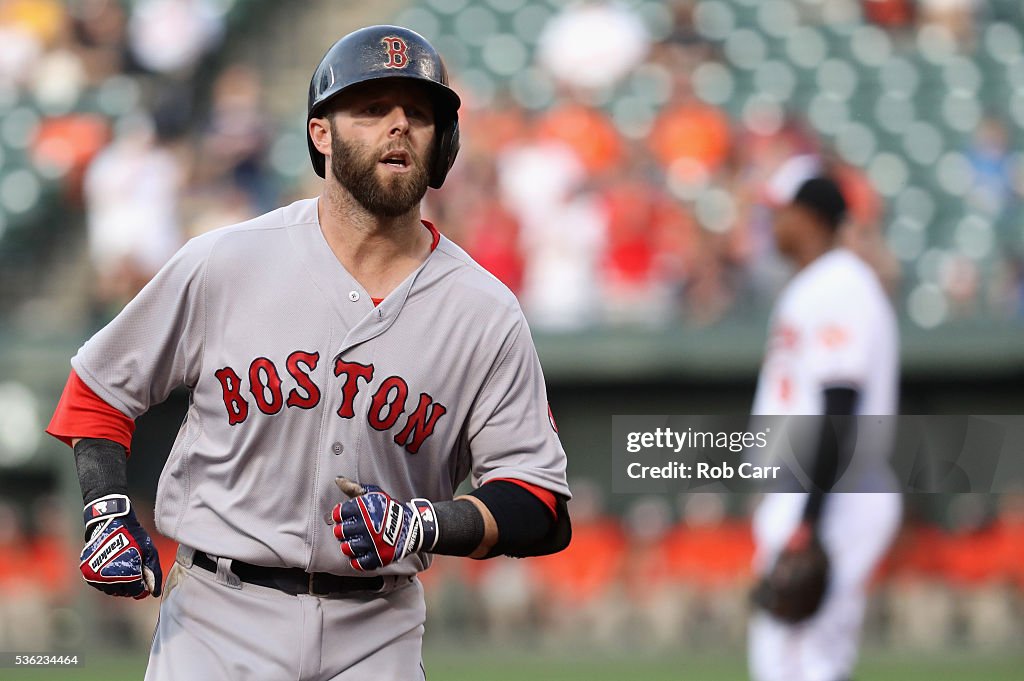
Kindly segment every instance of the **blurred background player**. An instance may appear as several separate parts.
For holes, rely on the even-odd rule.
[[[886,450],[857,448],[856,455],[872,459],[842,466],[851,457],[855,422],[841,418],[834,430],[823,425],[810,466],[811,492],[768,493],[754,513],[753,524],[757,547],[755,569],[764,579],[755,595],[762,608],[751,619],[749,634],[749,665],[754,681],[844,681],[850,677],[857,658],[860,630],[865,614],[868,581],[899,527],[901,502],[893,479],[888,482],[893,493],[876,492],[891,475],[886,468]],[[899,352],[896,317],[875,272],[848,249],[838,246],[838,232],[847,214],[847,204],[836,181],[824,176],[800,180],[795,175],[796,191],[774,214],[773,233],[778,250],[798,270],[781,294],[772,315],[768,343],[753,406],[754,415],[823,415],[845,417],[861,415],[894,415],[898,408]],[[858,476],[871,485],[872,493],[829,493],[841,474]],[[802,577],[780,573],[785,569],[810,571]],[[815,598],[805,609],[790,601]],[[813,553],[820,546],[826,555],[819,559]],[[787,564],[790,559],[819,564]],[[816,600],[824,587],[824,600]]]

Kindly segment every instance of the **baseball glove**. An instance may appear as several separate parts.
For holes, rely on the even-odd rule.
[[[830,571],[829,559],[817,534],[806,524],[799,528],[778,558],[772,568],[755,587],[752,595],[754,603],[775,617],[787,623],[795,624],[810,618],[819,610],[826,594]]]

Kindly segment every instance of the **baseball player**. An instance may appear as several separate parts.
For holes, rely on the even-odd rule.
[[[423,37],[402,27],[374,26],[348,34],[329,49],[310,81],[307,136],[313,168],[324,180],[321,195],[190,240],[116,319],[82,346],[48,431],[73,446],[85,504],[86,540],[80,569],[88,584],[115,596],[163,596],[146,679],[423,679],[420,647],[426,612],[417,573],[427,568],[434,553],[474,557],[542,555],[562,550],[570,539],[564,455],[547,402],[544,380],[529,330],[514,295],[421,217],[418,206],[428,186],[440,188],[459,148],[458,95],[450,89],[443,60]],[[182,384],[190,391],[189,409],[160,477],[155,508],[156,527],[182,546],[164,584],[152,542],[138,522],[127,492],[125,466],[135,419]],[[453,500],[456,487],[469,475],[475,490]]]
[[[857,446],[857,460],[847,468],[840,467],[851,455],[849,429],[855,427],[852,419],[835,419],[835,429],[823,428],[810,471],[811,493],[767,493],[753,516],[756,546],[755,569],[762,579],[754,595],[759,606],[749,625],[749,669],[754,681],[848,681],[855,664],[866,601],[866,584],[891,541],[899,523],[901,503],[889,473],[884,447],[865,453]],[[775,213],[773,227],[777,249],[799,269],[779,298],[772,315],[768,345],[753,406],[754,415],[893,415],[897,409],[898,371],[898,339],[895,315],[874,272],[849,250],[837,246],[837,232],[846,213],[846,203],[837,184],[826,176],[799,180],[795,193]],[[840,469],[877,493],[830,493]]]

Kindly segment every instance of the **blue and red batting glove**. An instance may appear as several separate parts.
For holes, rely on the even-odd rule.
[[[162,576],[157,550],[145,529],[139,524],[127,496],[120,494],[111,494],[93,501],[84,508],[84,518],[86,526],[86,543],[80,555],[80,569],[86,582],[106,594],[141,599],[148,595],[159,596],[161,592]]]
[[[336,481],[339,487],[350,499],[335,506],[331,514],[335,537],[340,541],[342,553],[348,557],[353,568],[360,571],[374,570],[394,563],[413,553],[430,550],[437,544],[438,532],[435,512],[430,500],[414,499],[408,502],[398,502],[376,485],[363,486],[340,476]]]

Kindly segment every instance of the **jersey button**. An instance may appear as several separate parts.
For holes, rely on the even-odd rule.
[[[349,292],[349,298],[352,302],[356,302],[359,300],[360,296],[358,292],[354,290]]]
[[[332,446],[332,450],[335,455],[339,455],[343,453],[344,449],[343,445],[339,442],[335,442]]]

